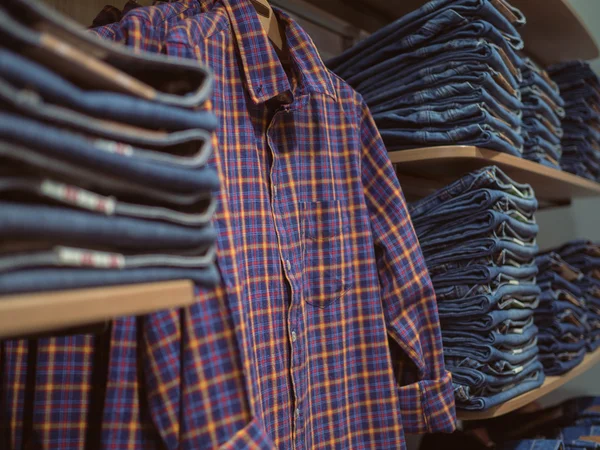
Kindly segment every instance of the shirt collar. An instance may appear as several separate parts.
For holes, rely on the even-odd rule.
[[[221,0],[228,13],[243,65],[246,87],[254,103],[261,103],[292,89],[284,69],[262,26],[255,10],[249,0]],[[274,9],[279,19],[283,23],[290,52],[290,58],[297,70],[299,87],[304,92],[327,95],[337,99],[331,76],[319,55],[313,42],[303,29],[299,26],[288,16],[280,10]]]

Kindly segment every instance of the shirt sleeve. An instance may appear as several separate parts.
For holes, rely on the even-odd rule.
[[[383,142],[367,107],[364,101],[361,105],[360,131],[363,151],[361,165],[362,181],[371,224],[379,275],[382,302],[397,382],[403,427],[406,433],[452,432],[456,426],[454,398],[450,373],[445,370],[440,327],[435,294],[407,208],[401,188]]]

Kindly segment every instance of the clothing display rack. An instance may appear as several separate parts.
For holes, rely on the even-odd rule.
[[[24,336],[88,324],[128,315],[141,315],[160,310],[188,306],[193,303],[193,284],[189,281],[173,281],[167,282],[65,291],[0,297],[0,338]]]
[[[0,339],[36,337],[41,334],[61,334],[72,328],[95,324],[126,316],[139,316],[168,309],[185,307],[194,304],[194,282],[186,280],[99,288],[4,296],[0,296]],[[455,181],[467,171],[473,171],[489,166],[497,166],[515,181],[531,185],[542,210],[570,205],[574,199],[600,197],[600,183],[511,155],[473,146],[439,146],[389,152],[389,157],[395,169],[407,201],[416,201]],[[600,56],[600,50],[590,31],[566,0],[511,0],[511,4],[523,11],[529,20],[520,32],[527,43],[526,54],[533,60],[543,66],[570,60],[590,60]],[[424,0],[391,1],[384,0],[293,0],[294,10],[298,11],[304,1],[309,4],[304,19],[310,19],[316,8],[354,27],[346,36],[360,36],[362,31],[370,33],[424,4]],[[547,376],[542,386],[495,407],[479,412],[457,411],[457,419],[466,421],[490,419],[504,415],[523,407],[556,390],[600,363],[600,349],[586,355],[582,363],[563,376]],[[72,17],[81,22],[89,16],[84,2],[90,1],[89,11],[98,12],[99,1],[93,0],[45,0],[65,14],[73,4]],[[286,0],[278,0],[271,3],[285,8]],[[334,28],[342,29],[337,21]],[[296,342],[295,331],[291,339]],[[138,3],[151,4],[150,0]],[[290,260],[286,267],[290,271]]]
[[[541,208],[568,205],[573,198],[600,196],[600,184],[572,174],[547,167],[537,163],[494,151],[466,146],[451,146],[449,147],[436,147],[390,152],[390,159],[397,167],[398,176],[401,180],[404,191],[408,198],[420,198],[448,184],[466,170],[470,171],[491,165],[496,165],[512,178],[530,184],[534,189]]]

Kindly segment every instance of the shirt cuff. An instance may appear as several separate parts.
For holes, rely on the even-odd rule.
[[[401,416],[403,429],[406,434],[419,434],[439,432],[450,433],[456,429],[456,417],[454,397],[451,375],[447,370],[440,379],[432,380],[426,380],[404,386],[399,387],[399,399],[401,407]]]

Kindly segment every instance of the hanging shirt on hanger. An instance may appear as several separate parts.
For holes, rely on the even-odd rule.
[[[444,367],[435,296],[395,173],[364,101],[345,83],[326,69],[308,35],[284,13],[276,12],[284,25],[292,68],[287,74],[248,0],[203,0],[198,3],[202,13],[169,25],[169,31],[158,50],[148,44],[156,30],[143,24],[130,32],[127,44],[139,50],[150,50],[202,61],[215,71],[214,111],[220,120],[218,142],[212,164],[219,172],[222,184],[215,224],[219,234],[218,263],[223,282],[217,297],[229,306],[240,346],[251,410],[271,436],[277,448],[401,448],[405,434],[454,430],[455,421],[451,379]],[[181,363],[170,356],[172,343],[179,338],[173,330],[172,316],[153,319],[157,338],[149,343],[155,356],[162,355],[161,368]],[[169,402],[169,392],[157,390],[154,402]]]

